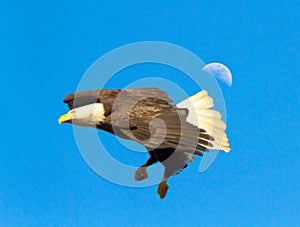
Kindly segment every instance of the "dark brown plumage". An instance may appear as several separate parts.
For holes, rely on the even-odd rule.
[[[63,101],[68,104],[70,110],[96,103],[102,103],[104,108],[104,119],[100,122],[96,123],[95,127],[108,132],[125,139],[133,140],[144,145],[150,154],[149,160],[137,170],[135,180],[142,180],[147,178],[146,168],[156,162],[161,162],[165,167],[164,179],[160,185],[158,192],[163,199],[166,194],[168,187],[165,182],[170,177],[177,174],[181,169],[186,167],[188,162],[193,160],[194,153],[198,155],[203,155],[196,150],[208,151],[209,147],[213,147],[214,138],[203,129],[196,126],[186,121],[189,113],[189,108],[179,108],[175,105],[171,104],[173,101],[166,93],[156,88],[143,88],[141,89],[111,90],[95,90],[79,92],[68,95]],[[66,122],[72,123],[71,120]]]

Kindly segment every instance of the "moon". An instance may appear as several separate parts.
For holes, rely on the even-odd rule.
[[[212,63],[205,65],[202,69],[202,70],[210,73],[217,78],[222,81],[230,87],[231,87],[232,83],[232,75],[229,69],[224,65],[220,63]]]

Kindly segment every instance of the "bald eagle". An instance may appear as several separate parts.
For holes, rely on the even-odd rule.
[[[173,102],[167,94],[161,90],[156,88],[142,88],[140,89],[108,90],[93,90],[74,93],[69,95],[64,98],[64,102],[67,103],[70,110],[67,114],[62,115],[58,120],[59,123],[69,123],[81,126],[92,127],[106,131],[122,138],[135,141],[145,146],[150,156],[146,163],[140,166],[137,170],[134,177],[138,181],[146,179],[148,176],[146,169],[151,165],[157,162],[162,163],[165,168],[164,175],[158,187],[158,193],[161,199],[165,197],[169,188],[166,181],[171,177],[179,173],[190,162],[194,160],[194,155],[204,156],[201,151],[207,152],[211,149],[222,150],[226,152],[230,151],[227,135],[225,134],[226,124],[223,122],[221,114],[217,111],[213,110],[214,102],[206,90],[204,90],[190,97],[176,105],[170,103]]]

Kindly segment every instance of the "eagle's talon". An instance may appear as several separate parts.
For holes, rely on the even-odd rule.
[[[140,169],[139,167],[135,173],[135,179],[136,181],[140,181],[148,178],[148,175],[146,171],[146,167],[140,167]]]
[[[169,188],[169,187],[166,183],[166,181],[162,181],[159,185],[158,190],[159,191],[157,191],[160,196],[161,199],[165,198],[166,195]]]

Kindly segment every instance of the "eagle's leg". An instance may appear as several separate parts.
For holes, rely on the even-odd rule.
[[[165,198],[166,195],[169,188],[169,187],[166,182],[167,182],[165,178],[164,177],[158,187],[158,191],[157,191],[160,196],[161,199]]]
[[[153,156],[151,156],[146,163],[139,167],[135,173],[135,179],[136,181],[140,181],[148,178],[148,175],[146,170],[147,168],[148,167],[157,162],[157,159]]]

